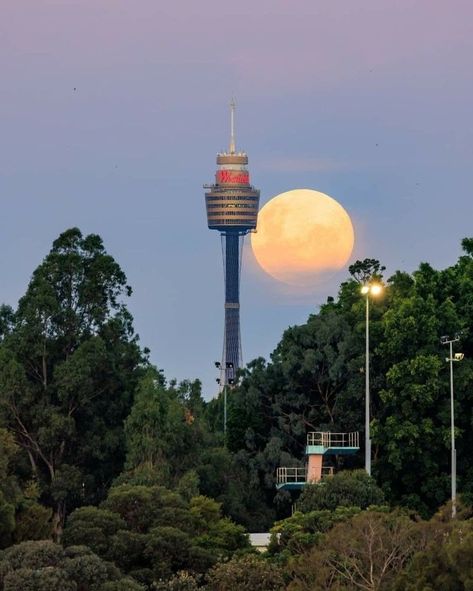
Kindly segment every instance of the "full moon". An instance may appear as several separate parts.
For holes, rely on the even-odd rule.
[[[292,285],[309,286],[322,281],[345,266],[352,253],[354,242],[354,230],[350,217],[346,211],[336,200],[321,192],[307,189],[296,189],[281,194],[271,199],[259,212],[257,230],[251,237],[252,248],[259,265],[270,275],[278,280]]]

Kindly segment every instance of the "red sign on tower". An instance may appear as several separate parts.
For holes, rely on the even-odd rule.
[[[249,184],[249,173],[245,171],[223,170],[219,170],[216,174],[216,180],[217,184]]]

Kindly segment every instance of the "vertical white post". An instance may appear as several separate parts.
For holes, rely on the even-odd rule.
[[[371,450],[370,427],[370,396],[369,351],[369,292],[366,295],[366,340],[365,363],[365,469],[368,475],[371,475]]]
[[[226,437],[227,427],[227,385],[225,382],[224,389],[224,434]]]
[[[452,511],[452,519],[456,517],[456,451],[455,446],[454,403],[453,367],[453,344],[450,340],[450,395],[451,417],[451,489]]]
[[[231,154],[234,154],[236,150],[235,134],[234,123],[234,117],[236,104],[234,99],[232,97],[232,100],[230,104],[231,114],[231,134],[229,150]]]

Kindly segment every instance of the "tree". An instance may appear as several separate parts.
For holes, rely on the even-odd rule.
[[[232,591],[236,589],[240,591],[282,591],[285,587],[284,580],[281,572],[276,566],[271,564],[263,559],[252,555],[239,558],[235,558],[226,563],[219,563],[209,572],[207,587],[208,591]]]
[[[243,528],[222,515],[220,505],[214,500],[201,496],[187,500],[161,486],[125,485],[110,488],[108,498],[98,507],[82,507],[73,512],[67,521],[63,539],[65,545],[87,545],[103,559],[112,561],[124,572],[143,584],[150,585],[161,580],[167,580],[180,570],[203,574],[219,559],[226,560],[235,553],[249,549],[249,542]]]
[[[64,550],[61,546],[49,541],[38,541],[34,542],[25,542],[11,547],[4,551],[0,559],[0,588],[4,591],[48,591],[52,589],[59,591],[103,591],[110,590],[144,591],[143,587],[122,576],[116,567],[103,561],[86,547],[73,546]]]
[[[11,541],[12,535],[15,528],[15,511],[20,491],[15,477],[12,473],[12,463],[18,452],[18,448],[15,443],[13,437],[7,430],[0,428],[0,547],[6,547]]]
[[[328,531],[336,524],[347,520],[362,511],[359,507],[345,507],[341,506],[333,510],[315,510],[304,513],[297,511],[290,517],[275,523],[271,531],[271,541],[268,550],[272,556],[277,557],[278,561],[284,563],[294,556],[302,554],[308,551],[320,540],[322,535]]]
[[[423,262],[413,274],[398,271],[387,280],[383,297],[370,303],[370,363],[373,472],[390,504],[400,504],[414,509],[426,517],[448,498],[450,474],[450,422],[448,365],[444,362],[447,351],[440,344],[440,336],[463,331],[458,347],[465,355],[465,359],[455,366],[455,400],[457,467],[459,490],[473,499],[472,421],[473,333],[469,328],[473,325],[473,238],[462,241],[464,252],[455,265],[439,271]],[[291,501],[287,492],[276,492],[274,478],[277,466],[298,466],[303,458],[307,431],[360,431],[361,454],[334,458],[338,470],[360,467],[363,455],[365,335],[365,302],[360,293],[360,282],[380,280],[384,268],[375,258],[356,262],[350,269],[351,277],[341,285],[337,298],[330,298],[302,326],[289,327],[268,362],[260,358],[253,361],[242,372],[239,386],[232,391],[228,425],[228,446],[233,453],[244,459],[247,473],[264,493],[264,502],[279,518],[288,515]],[[233,501],[245,520],[241,502]],[[239,500],[246,493],[238,492]]]
[[[351,520],[340,523],[331,529],[310,552],[299,559],[294,569],[293,581],[287,588],[291,591],[321,591],[326,589],[375,591],[388,588],[398,573],[403,568],[419,546],[422,537],[420,528],[408,517],[399,513],[366,511],[354,516]]]
[[[110,553],[111,547],[110,539],[121,530],[127,529],[127,525],[123,518],[118,514],[109,510],[96,507],[87,506],[76,509],[68,518],[62,542],[66,546],[84,545],[90,548],[93,552],[102,557],[109,560],[113,560],[113,554]]]
[[[198,583],[200,578],[186,571],[179,571],[168,580],[161,580],[155,583],[153,591],[198,591],[199,587]]]
[[[334,476],[327,478],[316,484],[308,485],[304,488],[298,503],[298,509],[303,512],[322,510],[327,510],[332,511],[339,507],[358,507],[361,509],[365,509],[372,505],[382,505],[384,502],[384,496],[383,492],[377,485],[374,479],[363,470],[350,471],[346,470],[336,474]]]
[[[381,279],[383,271],[387,268],[383,267],[378,260],[367,258],[362,261],[357,260],[356,262],[349,266],[349,274],[359,283],[365,284],[366,283],[373,279]]]
[[[199,381],[194,382],[186,381],[178,385],[172,383],[167,388],[163,376],[155,368],[150,368],[139,382],[130,414],[126,420],[125,427],[127,451],[126,467],[131,474],[147,472],[150,476],[154,473],[155,482],[165,486],[176,486],[180,479],[198,463],[200,455],[209,437],[203,416],[204,404],[201,395],[201,386]]]
[[[13,316],[9,312],[3,314],[3,339],[0,345],[0,408],[5,424],[29,459],[32,477],[40,484],[42,499],[54,508],[54,532],[60,538],[67,507],[79,504],[85,496],[95,500],[103,494],[110,481],[122,468],[124,456],[123,421],[128,414],[143,358],[133,332],[132,319],[120,298],[131,294],[125,275],[113,258],[107,254],[98,235],[83,236],[76,227],[60,235],[47,256],[34,273],[26,292]]]
[[[275,474],[277,466],[286,465],[297,466],[305,451],[307,432],[322,430],[339,432],[357,430],[362,422],[362,408],[360,404],[363,380],[359,370],[362,365],[363,342],[350,326],[353,312],[351,303],[347,312],[334,302],[324,305],[319,314],[311,316],[305,325],[292,327],[286,330],[281,341],[271,357],[271,363],[266,363],[261,359],[254,362],[243,372],[240,386],[233,392],[228,427],[229,446],[232,451],[247,454],[249,464],[253,469],[259,486],[264,490],[267,504],[278,507],[278,514],[282,516],[290,511],[291,502],[286,493],[275,493]],[[338,467],[356,466],[361,460],[354,458],[338,458]],[[358,316],[363,318],[361,306]],[[359,298],[355,301],[360,305]]]
[[[37,502],[39,494],[37,483],[31,481],[23,482],[18,473],[21,473],[20,448],[15,442],[13,434],[4,428],[0,428],[0,548],[6,547],[15,542],[20,542],[27,539],[32,540],[48,538],[51,532],[51,511]]]
[[[424,535],[425,543],[420,546],[405,569],[400,571],[393,586],[393,591],[421,591],[425,589],[465,590],[473,587],[473,523],[470,517],[465,520],[464,511],[460,502],[457,520],[443,519],[441,513],[433,517],[430,522],[424,524]],[[445,507],[449,516],[451,511],[451,507]]]

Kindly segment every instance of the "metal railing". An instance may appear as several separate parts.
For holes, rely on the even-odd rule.
[[[278,467],[276,477],[277,484],[296,483],[306,483],[306,467]]]
[[[326,448],[335,447],[348,447],[359,448],[359,432],[343,433],[321,432],[309,432],[307,435],[307,446],[322,446]]]
[[[290,483],[297,484],[303,484],[307,482],[307,471],[306,467],[281,467],[277,469],[276,480],[278,484],[286,484]],[[334,467],[328,466],[322,468],[321,478],[329,477],[334,475]]]

